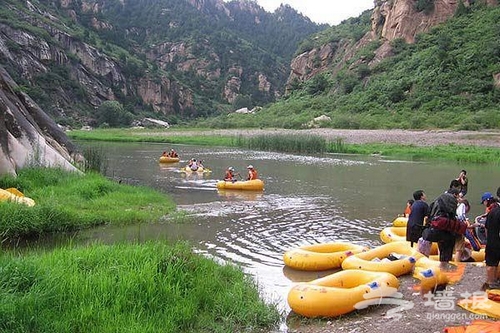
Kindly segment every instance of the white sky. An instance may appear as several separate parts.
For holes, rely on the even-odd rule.
[[[328,23],[332,25],[336,25],[348,18],[359,16],[363,11],[374,8],[374,0],[256,0],[256,2],[268,12],[272,12],[283,3],[288,4],[299,12],[306,16],[316,23]]]

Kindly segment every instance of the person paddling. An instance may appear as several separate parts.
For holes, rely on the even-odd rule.
[[[241,178],[240,174],[236,172],[235,171],[233,167],[228,167],[227,171],[226,169],[224,180],[226,181],[230,181],[234,182],[237,180],[236,177],[236,176],[240,176],[240,178]]]

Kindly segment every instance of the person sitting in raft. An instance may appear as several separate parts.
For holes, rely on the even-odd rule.
[[[196,159],[192,158],[194,159],[191,159],[188,165],[188,166],[191,170],[192,171],[197,171],[198,169],[198,164],[196,160]]]
[[[258,179],[258,176],[257,172],[253,166],[254,165],[248,165],[247,170],[248,168],[248,173],[247,180],[253,180]]]
[[[230,181],[235,182],[237,180],[236,177],[240,173],[235,173],[235,171],[233,167],[228,167],[227,171],[226,169],[224,180],[226,181]]]
[[[167,157],[170,155],[165,151],[164,151],[161,156],[163,157]]]
[[[170,157],[176,158],[178,157],[178,153],[173,149],[171,149],[168,155]]]

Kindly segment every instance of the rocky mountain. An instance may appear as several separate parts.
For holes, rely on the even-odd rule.
[[[183,119],[216,114],[225,110],[264,104],[273,101],[283,93],[288,64],[300,40],[326,27],[313,23],[288,6],[281,6],[275,13],[268,13],[251,0],[236,0],[228,3],[217,0],[5,0],[0,3],[0,63],[25,92],[59,123],[66,125],[86,124],[97,125],[95,111],[104,101],[115,100],[123,104],[126,111],[136,117],[146,115],[174,122]]]
[[[454,16],[460,6],[468,7],[480,2],[487,6],[498,6],[498,0],[376,0],[373,11],[364,14],[366,18],[370,14],[370,23],[364,35],[358,40],[351,37],[340,39],[317,45],[295,57],[291,63],[291,69],[287,83],[289,87],[295,82],[304,82],[321,73],[336,73],[347,66],[353,68],[363,62],[372,68],[383,60],[394,55],[392,43],[399,39],[409,44],[414,43],[418,34],[426,32]],[[372,43],[376,43],[376,47],[373,51],[374,55],[370,58],[362,57],[355,59],[356,54]],[[356,19],[355,24],[361,24]]]

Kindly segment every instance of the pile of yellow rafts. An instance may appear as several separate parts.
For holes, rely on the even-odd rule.
[[[383,300],[392,297],[396,297],[399,284],[398,277],[407,274],[412,274],[420,283],[420,288],[422,292],[433,290],[439,285],[457,282],[463,273],[465,264],[452,275],[441,271],[440,264],[437,257],[427,258],[410,245],[405,239],[405,232],[399,229],[397,231],[387,230],[381,238],[387,241],[386,244],[371,249],[358,245],[342,242],[309,245],[290,250],[284,253],[283,260],[287,267],[298,270],[311,271],[316,271],[340,268],[340,271],[312,281],[298,283],[292,287],[288,294],[287,300],[290,307],[295,313],[308,317],[333,317],[348,313],[357,309],[361,309],[373,304],[384,304]],[[406,228],[403,220],[399,218],[393,222],[392,228]]]
[[[32,199],[27,197],[20,191],[15,188],[9,188],[5,189],[0,189],[0,201],[6,201],[24,204],[31,207],[35,205],[35,201]]]

